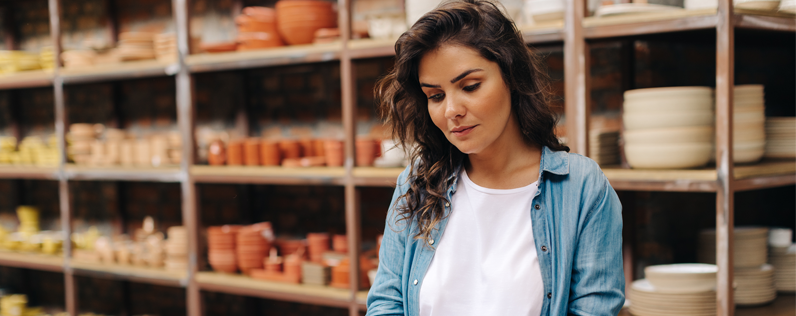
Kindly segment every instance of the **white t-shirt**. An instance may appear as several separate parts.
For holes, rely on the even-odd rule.
[[[443,234],[435,245],[437,248],[421,285],[419,296],[419,305],[420,316],[446,316],[523,315],[536,316],[540,315],[543,302],[544,290],[533,234],[531,219],[532,200],[537,191],[537,182],[520,188],[506,190],[492,189],[481,187],[471,181],[463,169],[451,202],[452,211]]]

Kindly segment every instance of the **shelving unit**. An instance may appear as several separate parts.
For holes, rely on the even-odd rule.
[[[189,316],[202,316],[201,291],[211,291],[279,300],[347,308],[352,316],[365,309],[366,291],[283,284],[198,270],[200,228],[197,183],[344,186],[346,221],[352,271],[358,271],[358,259],[361,240],[360,229],[359,189],[367,187],[392,187],[403,168],[354,168],[354,146],[356,119],[356,86],[353,62],[362,59],[394,56],[393,40],[350,40],[352,2],[340,0],[338,5],[342,42],[332,44],[297,46],[257,51],[191,55],[189,51],[189,0],[172,0],[179,50],[179,60],[173,64],[151,61],[135,62],[76,70],[56,67],[52,72],[36,71],[0,76],[0,90],[52,86],[54,91],[55,127],[61,153],[65,151],[66,106],[64,95],[64,85],[168,76],[176,81],[177,119],[183,144],[194,144],[195,103],[193,74],[336,61],[340,63],[342,118],[345,131],[345,166],[337,168],[217,167],[194,165],[194,147],[183,146],[181,165],[161,168],[93,167],[75,166],[62,161],[57,167],[43,168],[16,166],[0,166],[0,179],[43,179],[59,181],[62,229],[67,234],[71,234],[72,213],[70,209],[69,182],[89,180],[174,182],[181,185],[183,225],[188,228],[190,268],[184,273],[120,266],[110,266],[72,262],[70,245],[64,247],[65,257],[0,252],[0,265],[63,272],[65,278],[67,311],[76,316],[75,275],[84,275],[185,288]],[[586,17],[585,0],[570,0],[564,22],[523,27],[521,31],[528,44],[563,45],[565,60],[565,93],[568,140],[573,152],[586,154],[590,116],[588,50],[591,41],[698,30],[716,32],[716,53],[717,157],[721,157],[714,167],[694,170],[639,170],[605,167],[603,171],[615,189],[629,191],[716,192],[717,257],[720,271],[717,304],[720,316],[734,315],[732,292],[732,237],[735,192],[796,184],[796,161],[766,161],[752,165],[732,165],[732,154],[732,87],[734,80],[734,33],[736,29],[753,29],[762,31],[796,33],[796,21],[792,16],[733,10],[730,0],[721,0],[719,9],[714,9],[600,18]],[[60,32],[61,0],[49,0],[52,41],[57,56],[61,52]],[[359,284],[359,273],[350,273],[350,284]]]

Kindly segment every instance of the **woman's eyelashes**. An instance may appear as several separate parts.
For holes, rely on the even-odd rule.
[[[428,99],[434,102],[439,102],[443,100],[445,95],[444,93],[436,93],[438,94],[433,94],[429,96],[428,95]],[[479,82],[471,85],[465,86],[461,89],[467,92],[472,92],[476,90],[480,87],[481,83]]]

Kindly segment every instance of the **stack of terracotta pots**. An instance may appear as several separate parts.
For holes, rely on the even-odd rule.
[[[320,29],[333,28],[337,27],[337,15],[334,9],[333,2],[313,0],[283,0],[276,3],[276,10],[278,30],[284,40],[290,45],[311,44],[315,38],[316,32]]]
[[[298,140],[290,139],[275,140],[271,139],[250,138],[233,140],[225,147],[223,142],[219,140],[213,141],[208,148],[208,161],[210,165],[253,166],[275,166],[294,167],[331,166],[338,167],[343,165],[343,142],[338,140],[318,139],[302,139]]]
[[[350,260],[347,258],[340,261],[338,265],[332,267],[331,280],[330,286],[338,288],[349,288],[350,284],[349,274],[350,276]],[[367,288],[370,284],[367,274],[368,271],[377,268],[371,261],[364,257],[360,257],[360,274],[359,278],[360,282],[360,288]]]
[[[236,240],[237,233],[240,229],[240,226],[226,225],[224,226],[208,227],[208,255],[209,263],[215,271],[229,273],[234,273],[237,271]]]
[[[329,250],[330,237],[328,233],[309,233],[307,236],[307,240],[309,256],[310,261],[318,263],[323,261],[323,254]]]
[[[290,255],[296,253],[304,253],[303,249],[307,248],[306,240],[302,239],[279,239],[276,241],[276,245],[280,253],[284,256]]]
[[[271,247],[271,241],[273,238],[273,231],[270,222],[264,222],[241,228],[238,232],[236,242],[236,251],[238,262],[238,266],[243,273],[249,274],[252,269],[263,269],[263,260]]]
[[[251,276],[256,279],[261,279],[271,281],[291,283],[300,283],[302,278],[301,273],[302,258],[296,255],[290,255],[283,258],[276,255],[276,249],[271,249],[271,255],[267,258],[265,258],[263,262],[265,269],[255,269],[251,271]]]
[[[243,11],[235,20],[238,28],[237,47],[238,50],[251,50],[275,47],[284,46],[284,43],[277,30],[276,13],[274,9],[262,7],[246,7]]]
[[[348,242],[347,235],[341,235],[337,234],[339,235],[334,235],[332,242],[332,247],[335,252],[342,253],[347,253],[348,251]]]

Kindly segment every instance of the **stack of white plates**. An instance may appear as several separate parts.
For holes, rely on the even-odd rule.
[[[734,280],[736,285],[735,296],[735,303],[738,305],[755,305],[764,304],[773,301],[776,297],[776,289],[774,285],[774,267],[769,264],[765,264],[758,267],[750,268],[734,268]]]
[[[713,129],[714,119],[713,106],[714,102],[712,89],[708,87],[667,87],[630,90],[624,93],[623,121],[625,128],[623,136],[625,156],[631,167],[657,169],[690,168],[703,166],[709,162],[713,148]]]
[[[767,141],[765,149],[765,156],[773,158],[796,158],[796,117],[772,117],[766,118],[765,125],[765,129]]]
[[[733,152],[735,163],[746,163],[758,161],[764,155],[766,139],[764,124],[765,124],[764,89],[763,85],[739,85],[734,87],[734,100],[733,104],[734,114],[733,137],[734,147]]]
[[[565,7],[565,1],[561,0],[526,0],[523,9],[526,19],[532,23],[563,20]]]
[[[767,250],[768,228],[764,227],[735,227],[734,232],[734,242],[733,255],[735,268],[754,268],[759,267],[767,262]],[[708,229],[700,232],[697,257],[699,262],[714,264],[716,263],[716,238],[715,229]]]
[[[592,130],[589,135],[590,136],[589,145],[589,156],[600,165],[611,165],[619,163],[619,146],[618,148],[619,131]]]
[[[666,293],[655,287],[646,279],[634,281],[628,292],[628,299],[630,302],[630,313],[639,316],[668,316],[672,315],[683,316],[712,316],[716,315],[716,292],[712,290],[702,292],[680,293]]]
[[[688,293],[697,293],[713,291],[716,286],[716,275],[718,270],[716,265],[711,264],[689,263],[683,264],[674,264],[649,266],[644,269],[646,279],[657,289],[663,293],[679,294]]]
[[[796,292],[796,244],[786,247],[771,247],[770,252],[770,263],[775,267],[774,276],[774,280],[777,291],[791,293]]]

